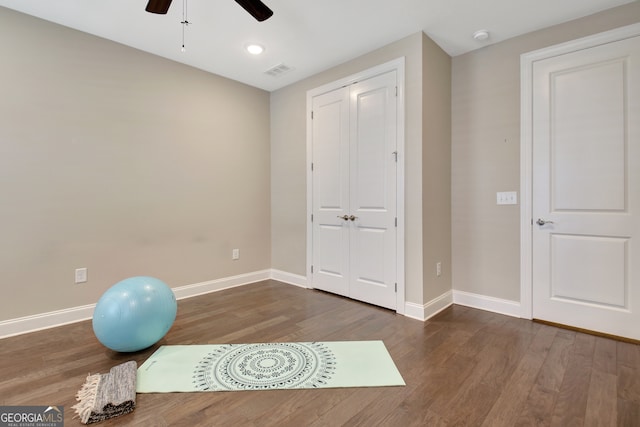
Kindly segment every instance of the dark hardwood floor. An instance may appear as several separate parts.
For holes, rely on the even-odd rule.
[[[268,281],[179,301],[177,320],[165,338],[152,348],[134,354],[118,354],[103,347],[95,338],[89,321],[0,340],[0,405],[64,405],[66,426],[81,425],[73,416],[74,395],[89,373],[104,373],[118,363],[133,359],[140,364],[161,344],[249,343],[258,342],[367,340],[383,340],[408,385],[404,387],[165,394],[138,394],[134,413],[100,423],[104,426],[452,426],[640,426],[640,346],[459,306],[452,306],[427,322],[412,320],[389,311],[325,293]]]

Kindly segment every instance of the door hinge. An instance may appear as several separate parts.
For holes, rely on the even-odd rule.
[[[396,85],[395,90],[395,95],[397,98],[398,94],[398,88]]]
[[[395,161],[397,164],[398,158],[398,153],[399,152],[395,151],[391,153],[394,155]]]
[[[313,121],[314,117],[314,113],[315,112],[311,111],[311,118]]]
[[[398,221],[396,216],[394,221],[395,223],[395,227],[399,226],[398,225]]]
[[[311,222],[313,222],[314,217],[312,213],[311,216]]]
[[[395,283],[395,291],[397,294],[397,283]]]
[[[311,266],[311,272],[313,275],[314,272],[314,268],[312,264]]]
[[[311,166],[311,170],[313,173],[314,169],[314,164],[312,161]]]

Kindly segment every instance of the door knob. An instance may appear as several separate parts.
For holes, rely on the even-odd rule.
[[[346,215],[340,216],[339,215],[336,217],[342,219],[346,221],[350,219],[350,217],[345,214]]]
[[[355,219],[359,218],[358,217],[353,215],[350,215],[348,218],[350,219],[348,220],[355,221]]]
[[[554,224],[554,222],[553,221],[549,221],[539,218],[536,222],[537,225],[542,226],[546,224]]]

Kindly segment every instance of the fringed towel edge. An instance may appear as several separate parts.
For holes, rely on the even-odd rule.
[[[85,382],[81,388],[76,394],[76,400],[79,402],[71,408],[75,410],[77,416],[83,424],[87,424],[91,415],[93,408],[94,408],[98,390],[102,375],[97,373],[93,375],[89,374],[87,377]]]

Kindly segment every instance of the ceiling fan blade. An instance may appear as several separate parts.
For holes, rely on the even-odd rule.
[[[249,13],[257,20],[261,22],[267,19],[273,15],[273,11],[270,9],[263,3],[259,0],[234,0],[239,4]]]
[[[166,14],[171,4],[172,0],[149,0],[145,10],[148,12],[158,14]]]

